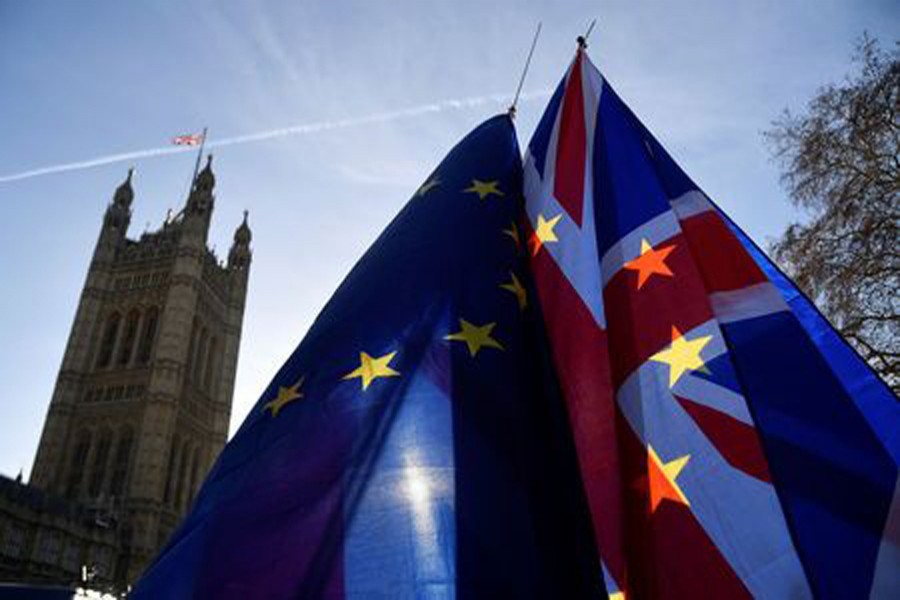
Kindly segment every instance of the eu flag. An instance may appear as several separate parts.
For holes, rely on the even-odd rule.
[[[813,306],[672,160],[596,69],[581,48],[532,137],[524,167],[526,210],[522,220],[530,241],[530,264],[572,428],[608,594],[643,598],[900,598],[900,408],[895,397],[835,332]]]
[[[549,361],[534,320],[535,305],[522,250],[525,241],[515,222],[522,207],[520,154],[510,118],[505,115],[489,119],[460,142],[430,176],[347,277],[220,456],[183,524],[133,591],[133,598],[324,598],[585,597],[603,593],[575,456],[554,380],[546,377]]]

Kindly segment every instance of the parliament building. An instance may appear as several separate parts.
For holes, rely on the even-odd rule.
[[[225,261],[220,261],[206,243],[215,200],[211,157],[196,178],[184,208],[155,231],[144,233],[137,241],[127,238],[134,196],[131,174],[116,190],[106,210],[50,403],[29,483],[0,476],[0,581],[76,583],[87,575],[93,585],[122,590],[142,573],[187,511],[200,484],[226,442],[228,430],[251,257],[251,234],[245,213]]]

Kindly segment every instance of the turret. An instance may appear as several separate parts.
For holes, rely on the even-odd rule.
[[[131,204],[134,198],[134,192],[131,183],[134,169],[130,168],[126,180],[119,185],[114,193],[113,200],[108,207],[104,219],[104,229],[111,228],[115,229],[120,236],[124,237],[129,225],[131,216]]]
[[[198,174],[189,195],[184,212],[186,230],[191,231],[190,237],[198,244],[205,244],[211,220],[211,216],[214,205],[214,198],[215,176],[211,169],[212,156],[211,154],[207,156],[207,162],[205,166]]]
[[[252,253],[250,249],[250,243],[252,238],[252,234],[248,224],[248,211],[245,210],[242,224],[235,230],[233,241],[228,258],[228,266],[233,269],[245,269],[249,264],[251,259]]]
[[[211,168],[212,154],[207,155],[207,162],[204,168],[197,176],[187,202],[186,211],[187,215],[198,215],[209,216],[212,210],[214,202],[214,197],[213,190],[215,186],[215,176]]]

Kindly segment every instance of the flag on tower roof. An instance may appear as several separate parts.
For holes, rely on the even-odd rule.
[[[174,145],[197,146],[201,144],[205,137],[203,133],[194,133],[190,134],[185,134],[176,136],[172,138],[172,144]]]
[[[620,98],[580,48],[530,141],[524,166],[526,209],[523,225],[530,242],[530,264],[572,428],[608,593],[634,597],[866,598],[894,596],[900,591],[900,497],[897,478],[900,459],[900,408],[895,397],[816,310],[812,304],[680,168]]]

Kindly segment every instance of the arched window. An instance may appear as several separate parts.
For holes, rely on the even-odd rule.
[[[91,436],[90,432],[86,430],[81,430],[77,436],[73,452],[72,453],[66,492],[69,497],[77,497],[82,480],[90,448],[91,440]]]
[[[195,357],[198,342],[199,330],[199,323],[197,318],[194,317],[188,353],[186,360],[186,369],[185,373],[188,378],[192,377],[194,364],[196,363],[196,355]]]
[[[202,383],[203,368],[207,352],[208,340],[208,330],[204,327],[201,331],[199,338],[196,356],[193,367],[194,367],[192,379],[198,386]]]
[[[158,327],[159,313],[157,307],[151,307],[146,312],[144,318],[144,325],[138,352],[138,364],[146,364],[149,362],[152,352],[155,338]]]
[[[218,339],[214,335],[210,340],[207,354],[204,378],[204,386],[208,391],[212,392],[212,385],[217,361]]]
[[[92,498],[96,498],[101,492],[105,477],[110,450],[112,443],[112,433],[108,430],[104,430],[99,436],[94,457],[89,487],[89,494]]]
[[[98,353],[97,366],[102,368],[110,364],[118,335],[121,318],[118,312],[113,312],[107,319],[101,340],[100,352]]]
[[[120,344],[118,362],[121,367],[129,364],[131,360],[133,352],[133,348],[137,335],[140,313],[135,309],[129,313],[125,321],[122,344]]]
[[[177,468],[179,458],[180,442],[179,438],[175,436],[172,443],[169,456],[169,460],[166,483],[164,494],[164,503],[167,504],[171,502],[176,480],[176,466]]]
[[[200,448],[198,447],[194,449],[190,473],[190,482],[188,488],[187,487],[186,499],[189,504],[196,492],[196,486],[198,485]]]
[[[174,505],[176,509],[182,507],[184,500],[184,495],[186,486],[186,482],[189,457],[189,448],[186,440],[180,452],[180,462],[178,470],[177,483],[174,495]]]
[[[133,430],[130,427],[126,426],[121,433],[117,445],[114,459],[110,492],[112,496],[120,497],[123,493],[127,479],[134,438]]]

